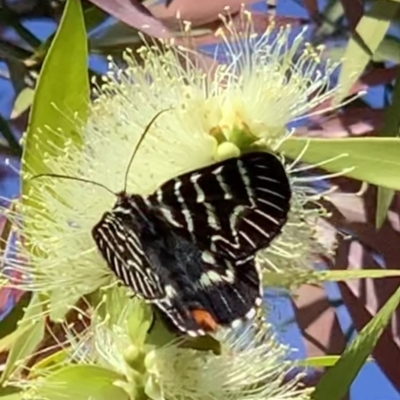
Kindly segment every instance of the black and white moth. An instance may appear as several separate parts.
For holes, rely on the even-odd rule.
[[[280,232],[287,219],[291,195],[290,187],[284,167],[274,155],[263,152],[255,152],[221,162],[177,177],[166,182],[148,197],[120,192],[112,210],[105,213],[92,232],[96,244],[107,263],[121,281],[132,289],[134,293],[155,306],[181,331],[191,336],[202,335],[216,329],[218,325],[234,324],[244,318],[252,318],[261,302],[262,289],[260,275],[255,264],[256,252],[267,247]]]
[[[164,183],[151,195],[146,197],[136,194],[128,194],[126,190],[129,169],[137,151],[151,125],[164,110],[158,113],[147,126],[129,162],[125,177],[124,190],[116,194],[117,199],[112,209],[104,214],[92,230],[92,235],[98,249],[113,273],[139,297],[152,304],[182,333],[192,336],[203,335],[207,332],[216,330],[218,326],[234,325],[245,319],[253,318],[262,301],[261,277],[255,262],[255,256],[258,251],[267,247],[280,232],[286,221],[290,206],[291,190],[285,168],[275,155],[265,152],[251,152],[179,176]],[[107,187],[99,183],[80,178],[54,174],[42,174],[34,177],[48,176],[57,178],[72,179],[94,184],[110,191]]]

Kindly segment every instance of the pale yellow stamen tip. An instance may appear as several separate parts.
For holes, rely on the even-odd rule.
[[[234,144],[230,142],[225,142],[220,144],[217,148],[215,156],[216,161],[222,161],[226,159],[240,156],[240,149]]]

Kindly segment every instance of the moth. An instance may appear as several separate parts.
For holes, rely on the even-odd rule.
[[[182,333],[192,336],[202,335],[215,330],[220,326],[237,325],[244,319],[252,319],[262,302],[262,290],[261,277],[254,259],[258,251],[267,248],[280,232],[286,222],[290,206],[291,190],[285,168],[275,155],[265,152],[252,152],[186,173],[165,182],[150,196],[126,193],[128,171],[141,142],[160,112],[152,120],[146,128],[129,162],[125,179],[125,189],[116,194],[117,199],[112,209],[104,214],[92,230],[92,235],[98,249],[109,267],[120,281],[127,286],[138,296],[154,306]]]

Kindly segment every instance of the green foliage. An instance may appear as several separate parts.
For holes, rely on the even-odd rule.
[[[0,399],[3,400],[24,400],[22,392],[17,392],[9,394],[2,395],[0,391]]]
[[[304,360],[298,362],[298,365],[301,366],[311,368],[327,368],[332,367],[339,361],[340,357],[339,355],[327,355],[325,356],[321,356],[309,357]],[[374,361],[371,358],[367,360],[369,361]]]
[[[400,276],[400,270],[386,269],[369,269],[364,266],[364,269],[356,269],[354,270],[350,269],[327,271],[319,271],[315,274],[321,275],[320,276],[321,281],[334,281],[336,282],[341,281],[345,281],[353,279],[361,279],[365,278],[376,279]]]
[[[87,66],[87,46],[85,25],[79,1],[74,0],[67,0],[64,13],[56,34],[45,59],[34,95],[34,99],[29,120],[29,127],[24,142],[23,165],[29,165],[37,174],[48,172],[42,157],[36,157],[37,152],[56,157],[56,148],[62,148],[62,143],[69,139],[80,141],[80,136],[77,130],[79,120],[84,121],[87,113],[89,89]],[[25,178],[22,183],[22,194],[27,193],[30,183]],[[47,142],[53,143],[55,146],[48,146]],[[57,134],[62,131],[62,135]]]
[[[128,396],[123,389],[114,384],[123,377],[107,369],[90,365],[75,365],[63,368],[45,377],[38,391],[38,397],[54,400],[65,400],[67,392],[69,399],[80,400],[108,400],[113,399],[124,400],[128,400]],[[62,381],[62,390],[59,390],[59,386]]]
[[[357,81],[381,43],[389,27],[391,19],[397,14],[400,4],[389,0],[380,0],[373,2],[370,9],[361,19],[356,28],[355,32],[350,39],[346,49],[339,79],[340,90],[335,97],[337,104],[346,96],[353,84]]]
[[[335,160],[320,166],[331,173],[344,172],[345,176],[360,180],[391,189],[400,190],[400,160],[399,156],[400,152],[400,139],[394,138],[385,138],[369,137],[367,138],[323,139],[291,138],[283,143],[280,148],[288,157],[295,158],[302,154],[302,161],[314,164],[318,164],[331,159]]]
[[[34,95],[34,90],[28,87],[27,87],[22,90],[21,91],[16,98],[13,109],[11,114],[11,118],[13,119],[18,117],[28,110],[32,104]]]
[[[5,367],[0,379],[0,383],[4,384],[8,377],[19,368],[21,368],[21,361],[27,361],[44,337],[45,325],[45,319],[42,310],[42,303],[40,300],[38,295],[34,295],[25,311],[23,318],[19,321],[17,331],[21,332],[13,343],[6,361]]]
[[[400,112],[399,114],[400,106],[400,72],[399,70],[392,94],[392,101],[385,111],[384,124],[382,129],[380,132],[381,136],[398,136],[400,128]],[[394,196],[394,191],[390,189],[382,187],[378,187],[376,217],[376,223],[377,227],[381,227],[386,217],[387,212]]]
[[[313,400],[341,400],[349,389],[352,382],[353,382],[361,368],[367,360],[374,348],[383,331],[387,325],[393,313],[400,303],[400,289],[398,289],[381,309],[367,325],[363,329],[343,353],[340,358],[335,364],[320,380],[313,395]]]
[[[63,141],[72,138],[79,141],[79,135],[76,131],[76,125],[68,114],[73,113],[83,120],[87,112],[89,85],[88,87],[86,33],[80,3],[74,0],[69,0],[66,5],[65,12],[44,63],[35,93],[30,116],[29,128],[26,136],[23,157],[23,171],[27,164],[39,174],[47,171],[42,157],[37,157],[37,152],[44,153],[55,156],[54,147],[45,145],[46,141],[61,146]],[[13,343],[0,382],[4,382],[17,367],[16,360],[24,360],[32,353],[43,338],[45,324],[43,314],[42,303],[36,294],[32,299],[23,317],[19,322],[17,333],[13,335]],[[22,195],[28,193],[30,183],[25,174],[22,183]],[[56,133],[59,128],[64,133],[64,137]],[[25,201],[29,203],[29,198],[25,196]],[[17,306],[15,313],[19,310]]]

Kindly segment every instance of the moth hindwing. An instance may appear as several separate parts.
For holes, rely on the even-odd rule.
[[[258,251],[267,247],[280,232],[286,221],[290,205],[291,192],[289,182],[283,165],[274,155],[263,152],[254,152],[181,175],[164,183],[150,196],[130,195],[121,191],[112,210],[105,213],[100,221],[93,229],[92,234],[100,252],[115,275],[137,295],[156,306],[180,331],[190,335],[200,335],[216,329],[218,325],[238,324],[243,318],[252,318],[261,302],[261,279],[255,263],[255,256]]]

